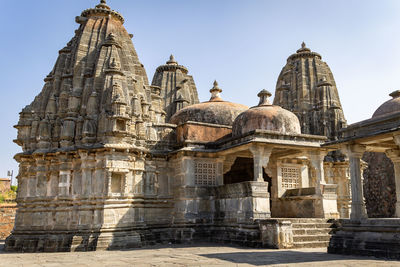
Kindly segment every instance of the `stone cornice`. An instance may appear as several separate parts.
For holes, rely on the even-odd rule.
[[[108,16],[110,15],[119,20],[123,23],[122,24],[124,23],[124,19],[122,15],[119,13],[113,10],[111,10],[99,7],[94,8],[88,9],[87,9],[82,12],[81,15],[83,17],[88,17],[92,15],[97,15]]]
[[[188,69],[182,65],[163,65],[159,66],[156,70],[156,72],[171,71],[176,71],[178,69],[184,72],[184,74],[186,74],[188,73]]]
[[[293,55],[289,56],[288,61],[293,60],[298,58],[302,58],[317,57],[320,59],[322,59],[321,55],[315,52],[300,52],[302,53],[291,54]]]

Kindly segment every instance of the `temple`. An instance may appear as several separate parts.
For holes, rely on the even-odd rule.
[[[95,7],[84,11],[75,19],[79,26],[70,42],[61,50],[54,67],[44,81],[44,87],[32,103],[23,108],[17,125],[18,135],[15,141],[23,150],[14,157],[19,163],[18,186],[18,208],[14,230],[6,241],[6,251],[44,252],[131,248],[166,242],[209,241],[235,243],[247,246],[282,248],[331,246],[331,252],[341,253],[340,242],[347,243],[346,238],[332,232],[332,228],[366,217],[363,199],[361,173],[366,163],[360,160],[360,153],[366,150],[386,153],[395,164],[396,182],[398,175],[398,140],[393,129],[397,117],[399,93],[393,93],[395,103],[381,107],[369,122],[347,126],[332,72],[319,54],[302,45],[288,60],[278,78],[274,101],[269,100],[272,94],[264,89],[259,91],[252,107],[223,100],[223,90],[215,80],[210,87],[210,100],[200,103],[194,79],[185,66],[179,65],[173,55],[156,70],[151,84],[134,48],[131,36],[124,27],[124,18],[103,0]],[[400,205],[396,204],[396,215],[400,214]]]

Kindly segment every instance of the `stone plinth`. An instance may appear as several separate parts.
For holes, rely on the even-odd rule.
[[[328,253],[372,256],[386,258],[400,259],[400,219],[395,218],[391,219],[373,219],[357,220],[341,219],[336,221],[335,224],[337,228],[334,231],[328,247]]]

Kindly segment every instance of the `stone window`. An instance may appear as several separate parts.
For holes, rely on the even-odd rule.
[[[124,120],[117,120],[117,130],[120,131],[126,131],[126,124]]]
[[[300,177],[301,179],[300,171],[301,171],[299,167],[287,166],[282,166],[281,168],[282,182],[282,188],[285,189],[290,189],[299,188],[300,186]]]
[[[122,174],[118,173],[112,173],[111,182],[111,192],[114,193],[122,193],[122,185],[123,179]]]
[[[217,174],[216,172],[217,168],[217,164],[212,162],[202,161],[197,161],[196,159],[195,164],[195,185],[200,186],[213,186],[217,185]]]

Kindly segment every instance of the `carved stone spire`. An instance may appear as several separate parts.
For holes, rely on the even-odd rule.
[[[344,116],[335,82],[333,75],[328,65],[322,59],[321,55],[308,49],[304,41],[299,49],[287,59],[287,63],[283,68],[279,76],[276,86],[275,97],[273,103],[291,111],[296,114],[300,121],[302,128],[302,133],[320,135],[325,135],[330,139],[334,139],[338,137],[340,129],[346,126],[346,121]]]
[[[161,100],[159,105],[165,114],[165,121],[168,122],[173,115],[184,106],[199,103],[197,91],[193,77],[188,74],[188,69],[177,62],[172,54],[171,54],[166,64],[162,65],[157,68],[152,81],[152,87],[159,92],[158,96]],[[184,102],[180,101],[183,99],[185,100]]]
[[[21,115],[19,125],[24,125],[20,131],[30,132],[30,139],[25,132],[16,142],[24,148],[24,152],[32,152],[39,147],[43,153],[45,148],[50,148],[47,143],[51,143],[51,149],[70,149],[83,143],[83,138],[90,136],[90,144],[97,145],[108,145],[116,143],[132,143],[132,133],[127,130],[124,136],[113,137],[111,118],[117,114],[125,121],[131,119],[128,114],[133,108],[133,101],[127,97],[133,92],[142,96],[142,100],[146,103],[151,103],[151,96],[147,93],[150,88],[145,70],[139,60],[128,33],[121,22],[123,22],[122,16],[108,7],[105,0],[94,8],[86,10],[76,20],[80,25],[75,35],[65,48],[61,50],[56,64],[45,80],[45,84],[42,91],[29,106],[31,113]],[[92,36],[92,38],[82,38],[82,36]],[[85,133],[82,138],[82,126]],[[76,86],[84,85],[82,89]],[[33,120],[33,113],[37,118]],[[101,115],[99,111],[104,111]],[[123,125],[117,121],[118,125]]]

